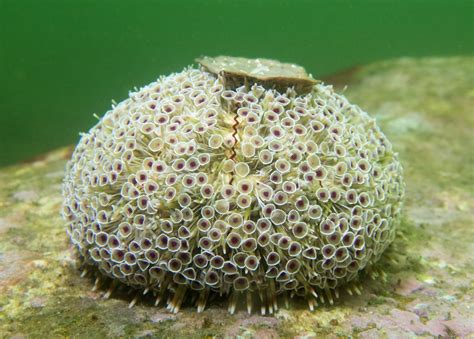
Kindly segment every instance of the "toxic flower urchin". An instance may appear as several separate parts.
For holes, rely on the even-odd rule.
[[[151,292],[174,312],[178,311],[184,299],[192,300],[202,312],[210,295],[215,292],[229,297],[229,311],[233,312],[241,299],[250,310],[257,303],[262,313],[277,311],[279,296],[304,296],[312,310],[323,294],[332,302],[332,295],[338,296],[338,286],[354,280],[362,269],[375,262],[393,239],[404,190],[401,167],[390,143],[371,117],[330,87],[317,82],[300,67],[268,60],[219,57],[202,59],[200,69],[189,68],[158,80],[130,94],[129,98],[113,107],[89,132],[83,135],[68,164],[63,186],[64,201],[62,214],[68,223],[67,232],[87,266],[95,267],[104,275],[129,286]]]

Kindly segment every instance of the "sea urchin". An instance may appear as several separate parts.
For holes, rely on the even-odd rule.
[[[393,239],[404,190],[401,166],[390,143],[372,118],[333,89],[314,80],[300,67],[269,60],[220,57],[201,59],[199,69],[192,68],[164,77],[130,94],[129,98],[112,107],[88,133],[83,134],[68,165],[63,185],[64,203],[62,213],[68,224],[67,231],[85,264],[97,268],[100,273],[134,288],[150,291],[176,313],[185,298],[193,301],[201,312],[211,292],[216,292],[229,297],[229,311],[233,312],[239,300],[244,300],[250,311],[253,304],[258,304],[263,313],[276,311],[278,295],[303,295],[313,309],[318,294],[337,295],[337,287],[354,279],[362,269],[375,262]]]

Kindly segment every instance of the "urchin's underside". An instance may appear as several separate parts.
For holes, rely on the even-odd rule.
[[[359,271],[375,262],[393,239],[403,194],[401,167],[388,141],[371,117],[344,97],[333,92],[332,87],[319,84],[295,68],[292,74],[275,75],[275,65],[253,60],[246,60],[253,68],[237,72],[239,59],[223,58],[223,65],[209,63],[221,59],[203,59],[201,69],[189,68],[158,80],[131,94],[129,98],[113,107],[89,132],[83,135],[68,165],[63,187],[64,202],[63,215],[68,222],[67,232],[87,264],[98,268],[100,272],[127,285],[153,292],[159,300],[166,300],[170,309],[176,312],[187,295],[194,295],[198,310],[202,310],[210,293],[215,292],[229,296],[231,313],[239,299],[245,299],[250,308],[255,297],[270,312],[277,307],[276,297],[288,293],[304,296],[312,309],[321,290],[327,293],[357,277]]]

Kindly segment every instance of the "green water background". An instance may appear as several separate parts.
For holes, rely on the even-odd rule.
[[[161,75],[180,70],[201,55],[226,55],[273,58],[302,65],[317,78],[357,65],[383,59],[405,56],[436,56],[470,54],[474,53],[474,2],[467,0],[385,0],[343,1],[275,0],[231,1],[217,0],[157,1],[85,0],[0,0],[0,166],[27,159],[53,148],[77,142],[79,132],[88,130],[96,121],[92,114],[102,115],[110,106],[111,98],[120,101],[126,98],[129,89],[149,83]]]

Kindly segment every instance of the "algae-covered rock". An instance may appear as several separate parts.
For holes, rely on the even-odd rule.
[[[378,63],[335,76],[326,82],[348,87],[343,94],[374,115],[396,150],[405,168],[406,194],[404,218],[395,241],[381,261],[379,270],[361,280],[361,295],[342,293],[333,306],[322,304],[313,312],[307,311],[305,303],[296,301],[273,316],[248,315],[241,310],[232,316],[225,313],[225,300],[216,300],[200,315],[186,306],[176,316],[161,308],[155,308],[152,301],[145,297],[129,310],[128,305],[135,296],[126,290],[114,289],[108,299],[103,298],[111,291],[107,282],[95,284],[94,278],[88,275],[80,278],[75,254],[69,244],[59,212],[62,200],[60,191],[66,160],[70,155],[70,149],[61,149],[33,162],[0,169],[0,337],[16,336],[47,337],[69,336],[84,337],[147,336],[172,337],[195,336],[237,336],[280,337],[329,335],[344,335],[371,336],[384,334],[400,337],[418,335],[432,336],[443,335],[467,336],[474,332],[473,319],[474,266],[471,259],[474,254],[474,230],[473,223],[474,205],[473,150],[474,58],[452,58],[402,59]]]

